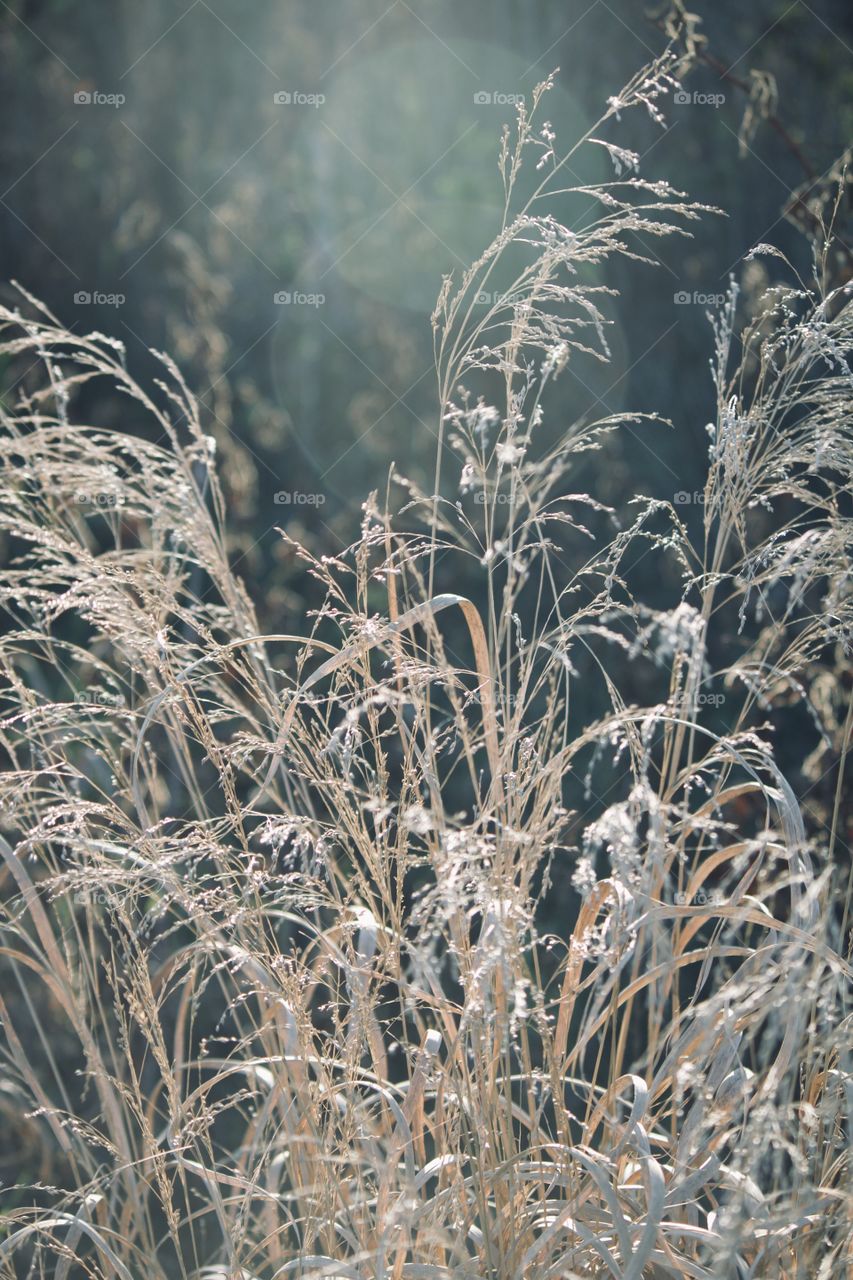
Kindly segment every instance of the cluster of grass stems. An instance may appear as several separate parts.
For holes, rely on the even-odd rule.
[[[543,114],[547,81],[501,145],[507,211],[498,237],[462,279],[446,279],[433,318],[438,386],[438,462],[432,494],[397,476],[365,503],[357,542],[333,558],[294,547],[317,603],[302,634],[261,634],[249,593],[229,565],[222,494],[195,400],[169,358],[149,391],[131,378],[116,340],[68,332],[28,295],[1,316],[3,354],[24,377],[0,409],[0,524],[9,558],[2,572],[0,854],[0,1110],[18,1168],[1,1190],[0,1277],[251,1280],[317,1276],[393,1280],[773,1277],[830,1280],[853,1272],[851,993],[842,786],[850,713],[825,760],[838,772],[834,807],[809,821],[773,755],[773,709],[804,706],[825,742],[842,706],[851,635],[850,490],[853,483],[853,303],[826,288],[817,254],[813,282],[790,276],[741,327],[736,287],[716,319],[707,475],[701,514],[662,498],[637,498],[626,520],[572,487],[573,471],[617,431],[655,429],[630,415],[579,419],[541,446],[552,384],[572,361],[609,358],[601,266],[620,255],[652,262],[651,237],[683,234],[701,211],[666,184],[640,179],[634,154],[602,138],[634,107],[658,117],[675,65],[664,57],[609,101],[600,122],[564,157]],[[75,421],[86,384],[104,382],[151,415],[150,439]],[[605,146],[615,178],[593,189],[569,184],[579,149]],[[673,597],[663,610],[634,598],[632,567],[642,553]],[[569,229],[544,209],[580,197],[596,212]],[[626,703],[619,677],[643,669],[654,705]]]

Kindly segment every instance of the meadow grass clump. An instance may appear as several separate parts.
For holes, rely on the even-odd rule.
[[[221,491],[193,397],[170,360],[150,392],[133,381],[115,340],[67,332],[30,297],[0,316],[5,357],[39,367],[0,408],[2,668],[1,1107],[21,1164],[1,1194],[0,1276],[241,1280],[312,1276],[430,1280],[591,1277],[841,1277],[853,1263],[851,989],[842,784],[852,714],[843,708],[834,805],[823,823],[802,807],[774,752],[771,711],[795,701],[809,710],[825,738],[840,719],[850,652],[853,308],[845,295],[791,277],[742,328],[735,286],[716,320],[708,470],[699,528],[668,498],[638,498],[628,522],[571,484],[576,463],[638,417],[583,418],[541,447],[553,381],[581,355],[607,360],[607,292],[587,271],[620,254],[647,260],[649,237],[682,234],[701,211],[664,183],[640,179],[633,153],[599,137],[634,107],[658,117],[675,65],[664,57],[609,101],[601,122],[565,156],[541,114],[547,81],[500,148],[507,204],[500,234],[461,280],[446,279],[433,317],[441,432],[432,494],[397,476],[365,502],[360,535],[347,553],[318,559],[296,545],[316,594],[309,624],[294,634],[261,634],[249,593],[229,566]],[[103,379],[150,415],[150,440],[77,422],[79,389]],[[564,185],[581,146],[607,147],[615,180],[596,189]],[[654,609],[633,591],[636,552],[654,557],[672,602]],[[647,668],[651,705],[628,703],[619,684],[628,666]],[[570,228],[545,209],[579,195],[596,211]]]

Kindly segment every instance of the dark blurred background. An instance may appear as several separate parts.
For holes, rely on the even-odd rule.
[[[17,279],[78,332],[96,328],[125,341],[130,367],[142,378],[153,369],[145,348],[167,349],[205,404],[206,427],[219,441],[234,547],[246,579],[264,580],[267,622],[288,608],[288,568],[271,527],[285,518],[324,551],[352,539],[359,502],[384,479],[390,462],[425,477],[434,451],[435,395],[429,315],[444,271],[459,270],[491,239],[502,199],[496,156],[501,124],[514,117],[511,104],[477,104],[475,94],[527,94],[555,66],[561,69],[546,109],[564,146],[596,119],[607,97],[665,43],[657,9],[632,0],[264,0],[111,0],[14,0],[0,4],[3,121],[0,137],[0,280]],[[642,152],[644,176],[666,176],[695,198],[726,209],[696,226],[694,240],[650,244],[663,266],[622,273],[610,368],[590,364],[563,384],[567,416],[588,407],[656,409],[678,429],[624,442],[593,482],[598,497],[616,501],[630,485],[665,497],[700,484],[710,393],[706,309],[692,294],[718,295],[754,241],[771,240],[807,269],[810,246],[782,212],[793,188],[828,169],[853,137],[853,9],[843,0],[694,0],[708,44],[685,89],[725,101],[669,104],[667,131],[640,117],[624,121],[625,142]],[[744,149],[737,142],[756,71],[776,77],[778,122],[761,121]],[[284,512],[273,496],[281,490],[317,496]],[[119,426],[102,390],[88,416]],[[588,161],[583,177],[606,176],[604,153],[598,175]]]
[[[515,116],[507,96],[524,93],[559,66],[546,111],[564,148],[597,119],[607,98],[664,45],[668,6],[632,0],[204,0],[0,0],[3,128],[0,132],[0,286],[10,302],[14,277],[76,331],[100,330],[125,342],[130,369],[143,380],[156,371],[148,347],[169,351],[202,401],[205,429],[217,439],[235,565],[249,585],[264,627],[290,631],[304,608],[304,581],[274,527],[281,524],[319,553],[336,551],[357,536],[359,505],[373,487],[384,490],[391,461],[429,488],[435,448],[436,394],[429,315],[444,272],[463,270],[498,230],[502,194],[496,156],[502,124]],[[694,224],[694,238],[650,242],[660,265],[608,271],[601,280],[623,291],[613,306],[612,365],[578,364],[561,379],[557,417],[630,408],[664,414],[675,426],[622,433],[585,465],[581,487],[620,508],[635,491],[667,498],[701,489],[713,400],[706,301],[723,293],[733,272],[749,297],[766,284],[765,268],[742,259],[756,241],[780,246],[807,274],[812,249],[796,219],[786,215],[794,189],[825,178],[853,136],[853,8],[844,0],[693,0],[705,42],[684,86],[689,102],[668,102],[666,130],[641,113],[624,120],[619,141],[640,151],[643,177],[667,177],[694,198],[727,211]],[[100,382],[81,412],[93,423],[145,431]],[[609,176],[604,151],[579,162],[584,180]],[[27,371],[0,370],[5,395]],[[648,561],[650,597],[659,587],[657,561]],[[701,506],[687,504],[685,516],[700,523]]]

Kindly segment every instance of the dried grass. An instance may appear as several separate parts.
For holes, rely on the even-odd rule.
[[[2,884],[1,1107],[28,1134],[27,1159],[42,1181],[3,1192],[2,1276],[434,1278],[841,1277],[852,1264],[849,888],[832,877],[851,713],[845,718],[834,816],[809,832],[761,720],[780,699],[837,706],[851,638],[850,518],[853,307],[797,280],[738,335],[735,290],[716,322],[716,399],[700,539],[670,501],[641,499],[627,528],[571,482],[577,460],[635,417],[574,422],[556,447],[537,448],[551,382],[583,351],[607,359],[605,296],[584,282],[583,267],[619,254],[645,258],[648,237],[680,233],[701,211],[667,186],[630,176],[635,158],[607,142],[621,177],[592,191],[599,216],[573,232],[539,211],[570,170],[541,114],[547,81],[501,151],[507,205],[502,233],[461,281],[446,280],[433,318],[442,434],[433,495],[407,484],[402,511],[368,500],[359,538],[346,554],[317,561],[297,546],[319,592],[308,634],[261,636],[249,595],[228,565],[222,497],[192,396],[168,358],[150,395],[130,378],[115,341],[68,333],[31,298],[1,316],[6,357],[39,363],[41,385],[2,408],[0,522],[12,555],[2,574]],[[102,378],[147,409],[158,444],[74,421],[78,388]],[[664,58],[624,89],[580,148],[634,107],[657,115],[674,67]],[[640,548],[683,586],[665,611],[633,598],[629,563]],[[626,705],[617,678],[627,662],[646,665],[661,687],[655,706]],[[476,307],[510,252],[526,263],[496,303]],[[585,819],[567,809],[568,779],[580,776],[602,799]],[[577,666],[609,710],[584,723]],[[479,578],[481,604],[446,589]],[[537,178],[519,209],[514,197],[532,162]],[[821,703],[808,686],[816,663],[823,669]],[[723,644],[728,665],[708,668]]]

